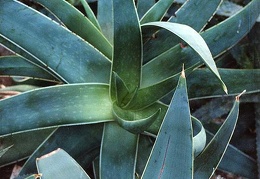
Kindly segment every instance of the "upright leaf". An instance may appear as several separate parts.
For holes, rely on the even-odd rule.
[[[193,172],[193,141],[192,139],[193,131],[192,127],[188,101],[186,83],[184,71],[180,77],[179,82],[170,105],[163,122],[159,132],[150,156],[143,174],[142,178],[146,179],[155,178],[192,178]]]
[[[218,167],[218,169],[225,171],[241,176],[248,178],[257,178],[257,164],[256,160],[251,157],[232,145],[230,143]],[[207,137],[208,139],[212,139],[214,136],[215,135],[207,131]]]
[[[114,35],[113,28],[113,1],[111,0],[98,0],[98,3],[97,18],[101,28],[101,30],[104,35],[112,45],[113,43],[113,33]]]
[[[136,10],[133,0],[127,0],[123,1],[117,0],[113,0],[114,19],[114,49],[113,56],[112,71],[116,72],[119,77],[123,80],[130,93],[136,90],[140,85],[141,76],[142,54],[142,44],[141,33],[138,16]],[[114,99],[116,95],[115,94],[114,88],[111,88],[112,99]],[[115,86],[112,83],[111,86]]]
[[[155,4],[155,0],[138,0],[137,3],[137,10],[139,18],[141,19],[146,12]]]
[[[170,7],[172,4],[174,0],[160,0],[151,7],[142,18],[141,17],[140,23],[143,24],[148,22],[159,21],[163,18],[167,11]]]
[[[105,123],[101,147],[100,158],[100,178],[134,178],[135,174],[136,157],[138,146],[139,135],[133,134],[120,127],[117,123],[109,122],[110,123]]]
[[[204,178],[210,178],[218,166],[227,148],[232,135],[234,131],[238,116],[239,110],[239,98],[241,94],[237,96],[233,106],[227,118],[213,138],[202,153],[195,159],[194,164],[194,173],[195,171],[194,177],[199,179]]]
[[[86,3],[86,0],[80,0],[84,8],[88,18],[95,26],[99,31],[100,29],[101,31],[100,26],[94,13],[90,7],[87,1]]]

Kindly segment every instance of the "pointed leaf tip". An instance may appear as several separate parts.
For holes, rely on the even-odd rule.
[[[185,78],[185,75],[184,64],[183,65],[181,75],[181,77]]]
[[[242,92],[238,95],[235,97],[236,101],[239,101],[240,96],[242,96],[246,91],[247,90],[243,90],[243,92]]]
[[[225,84],[223,82],[223,89],[226,94],[228,94],[228,90]]]

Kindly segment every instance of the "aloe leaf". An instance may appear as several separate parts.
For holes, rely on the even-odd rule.
[[[243,176],[249,178],[257,178],[257,164],[255,160],[249,156],[244,153],[240,150],[233,146],[234,145],[229,144],[227,149],[218,167],[221,171],[222,170],[241,176]],[[213,134],[208,131],[207,132],[207,138],[212,139],[214,136],[214,134]]]
[[[92,153],[96,156],[98,155],[95,149],[99,149],[102,137],[103,124],[92,124],[90,125],[82,125],[76,126],[60,127],[50,135],[43,141],[41,145],[38,144],[39,147],[37,148],[26,162],[23,167],[19,175],[21,176],[30,173],[35,173],[37,170],[35,164],[35,160],[39,157],[48,153],[58,148],[62,148],[68,152],[81,166],[86,166],[90,165],[93,159]],[[90,157],[89,160],[85,157]]]
[[[225,83],[226,83],[230,94],[238,94],[245,89],[249,92],[253,92],[259,90],[260,82],[260,70],[258,69],[221,69],[219,68],[218,70]],[[219,88],[220,86],[218,82],[219,81],[214,78],[213,79],[213,74],[207,69],[198,69],[190,74],[187,78],[188,83],[189,95],[190,98],[197,98],[202,96],[205,97],[211,97],[222,96],[223,92]],[[207,83],[204,82],[207,81]],[[212,80],[207,80],[210,79]]]
[[[205,26],[215,13],[220,4],[223,0],[210,0],[212,1],[204,0],[189,0],[184,3],[168,21],[171,22],[183,24],[187,25],[191,27],[198,32],[200,32]],[[151,59],[176,45],[176,44],[180,43],[180,40],[170,32],[166,30],[162,29],[156,34],[156,38],[151,38],[144,46],[144,51],[148,53],[144,53],[144,59],[145,61],[149,59]],[[195,19],[190,17],[200,17]],[[163,43],[165,45],[159,45]]]
[[[116,101],[117,104],[121,106],[124,106],[124,100],[128,95],[132,95],[131,94],[124,81],[120,78],[116,72],[112,72],[111,81],[111,87],[110,85],[111,91],[115,91],[115,95],[111,96],[111,100],[114,101]],[[115,89],[112,89],[113,88]]]
[[[99,176],[99,157],[97,157],[92,161],[93,173],[95,179],[97,178],[101,178]]]
[[[46,66],[45,66],[35,57],[24,49],[3,37],[2,36],[0,33],[0,43],[8,49],[12,51],[17,54],[18,54],[23,57],[27,60],[31,62],[32,63],[36,64],[41,67],[47,69]]]
[[[5,137],[0,137],[0,143],[1,143],[0,147],[1,147],[8,148],[8,151],[6,151],[4,155],[1,157],[0,161],[0,165],[1,167],[9,164],[14,163],[25,158],[26,158],[31,155],[34,151],[45,139],[54,129],[46,129],[42,130],[39,130],[17,134],[10,135]],[[8,147],[12,146],[9,148]]]
[[[99,0],[98,3],[97,18],[101,28],[101,30],[104,35],[111,44],[113,44],[113,7],[112,0]]]
[[[142,178],[170,178],[173,176],[176,178],[192,178],[193,170],[193,144],[192,135],[193,131],[192,127],[187,94],[186,84],[186,80],[183,72],[180,77],[179,82],[170,105],[164,119],[156,140],[152,151],[143,174]]]
[[[155,0],[138,0],[137,3],[137,10],[139,18],[141,19],[146,12],[155,4]]]
[[[88,6],[87,2],[83,3],[84,0],[80,2],[82,2],[85,9],[88,9],[87,18],[78,10],[66,1],[56,0],[49,1],[41,0],[35,0],[35,1],[40,3],[54,13],[54,15],[60,19],[66,26],[68,28],[91,44],[101,52],[107,57],[110,59],[112,58],[112,46],[100,31],[100,29],[97,21],[95,22],[94,18],[95,20],[94,14],[91,15],[91,10],[86,7]]]
[[[15,85],[11,86],[8,86],[4,88],[2,88],[1,87],[0,92],[8,91],[11,91],[24,92],[37,89],[38,87],[39,89],[39,87],[31,85]]]
[[[77,84],[73,85],[66,85],[43,88],[31,91],[0,101],[0,135],[7,135],[27,130],[34,130],[36,129],[54,126],[59,126],[96,123],[107,121],[111,121],[113,118],[112,109],[112,105],[110,101],[108,87],[107,85],[99,84]],[[13,108],[13,104],[17,104],[15,108]],[[14,110],[10,110],[11,107]]]
[[[24,58],[24,60],[25,60],[40,68],[41,68],[53,76],[52,79],[54,76],[56,80],[66,83],[66,81],[60,77],[59,76],[59,75],[49,69],[48,66],[46,66],[42,63],[34,56],[28,52],[24,49],[23,49],[15,44],[14,44],[1,36],[1,33],[0,35],[0,44],[4,45],[5,47]]]
[[[224,21],[220,24],[211,28],[202,34],[202,36],[205,40],[209,47],[211,51],[213,56],[217,56],[224,52],[231,47],[237,42],[250,30],[259,14],[257,8],[260,2],[256,0],[253,0],[241,11],[234,16]],[[185,48],[181,49],[179,45],[178,45],[166,51],[144,65],[142,71],[142,86],[148,86],[159,82],[163,79],[168,78],[176,73],[181,67],[184,62],[186,68],[194,69],[204,64],[199,60],[199,56],[190,48]],[[241,22],[240,33],[237,33],[237,30],[233,24]],[[158,45],[156,49],[161,48]],[[219,45],[215,45],[217,40],[218,44]],[[158,69],[158,65],[162,67]],[[149,73],[153,70],[153,74]]]
[[[204,28],[211,19],[220,5],[223,1],[224,0],[214,0],[210,1],[204,0],[188,0],[190,1],[186,1],[176,12],[174,17],[173,15],[169,20],[171,22],[179,23],[188,25],[194,29],[195,30],[199,32]],[[200,17],[195,20],[194,19],[189,17]],[[203,12],[203,13],[200,12],[204,11]]]
[[[146,163],[146,162],[148,159],[154,143],[152,139],[150,138],[152,137],[156,138],[156,135],[147,134],[150,136],[140,135],[139,143],[139,147],[136,167],[137,176],[141,176],[145,167]],[[193,136],[193,152],[195,157],[200,154],[200,153],[204,148],[206,144],[206,135],[205,130],[200,121],[194,117],[192,116]]]
[[[192,116],[191,119],[192,119],[193,135],[194,136],[193,139],[193,149],[194,157],[196,157],[202,152],[206,145],[206,132],[201,122],[196,118]]]
[[[213,138],[202,153],[195,159],[194,164],[194,178],[210,178],[210,177],[214,172],[218,166],[227,148],[235,127],[237,121],[239,110],[239,98],[242,93],[241,94],[237,96],[233,106],[227,118]]]
[[[221,83],[224,91],[227,93],[227,90],[226,86],[222,80],[220,76],[210,51],[207,45],[202,37],[193,29],[188,26],[180,24],[167,22],[151,22],[153,23],[149,23],[143,24],[143,27],[148,26],[156,26],[162,28],[163,28],[175,34],[185,41],[188,45],[198,53],[208,67],[214,74],[217,77]]]
[[[226,20],[220,23],[201,34],[207,43],[213,55],[214,56],[218,56],[229,49],[233,46],[247,34],[255,23],[257,18],[259,15],[259,10],[260,2],[257,0],[252,0],[251,2],[246,5],[243,9],[233,16],[232,16]]]
[[[38,172],[42,174],[41,178],[43,179],[54,178],[54,177],[58,179],[71,178],[75,178],[90,179],[90,178],[80,165],[67,153],[63,150],[62,149],[58,149],[37,159],[36,161]],[[53,169],[50,169],[50,165],[51,167]]]
[[[95,26],[98,30],[100,30],[100,26],[96,17],[94,13],[88,4],[85,0],[80,0],[80,1],[84,8],[88,18]]]
[[[123,2],[119,0],[113,0],[114,14],[114,49],[113,56],[112,71],[116,72],[125,83],[127,88],[129,89],[130,93],[140,86],[141,75],[142,55],[142,46],[141,31],[137,14],[133,0],[128,0]],[[114,88],[111,88],[111,94],[113,100],[115,93]],[[119,6],[121,8],[115,8]],[[127,16],[124,14],[128,14]],[[113,86],[113,84],[110,85]]]
[[[23,76],[42,79],[53,81],[57,80],[50,74],[41,68],[27,61],[22,57],[18,56],[1,56],[0,59],[0,74],[2,75],[19,76]]]
[[[161,111],[161,109],[159,109],[154,113],[151,115],[145,118],[138,119],[137,113],[132,111],[123,110],[123,109],[114,104],[113,107],[113,112],[115,117],[115,121],[123,128],[133,133],[140,133],[147,129],[158,117]]]
[[[0,153],[0,158],[11,148],[14,146],[12,145],[9,146],[4,148],[1,146]]]
[[[23,178],[25,179],[33,179],[41,177],[41,175],[39,174],[31,174],[33,175],[29,175],[25,177]]]
[[[22,4],[15,1],[8,0],[0,3],[0,27],[0,34],[7,39],[15,43],[40,60],[44,65],[57,74],[67,82],[69,83],[84,82],[103,82],[107,83],[109,81],[110,71],[110,61],[91,45],[60,25],[52,21],[38,12]],[[20,12],[14,14],[11,12]],[[28,23],[29,21],[33,23]]]
[[[135,110],[142,109],[150,105],[159,100],[170,92],[173,91],[176,86],[178,82],[178,76],[176,75],[172,77],[160,82],[160,83],[155,84],[148,87],[142,88],[137,91],[135,96],[134,96],[132,101],[130,101],[126,108],[127,109]]]
[[[159,21],[163,18],[167,11],[170,7],[172,4],[174,0],[161,0],[159,1],[152,6],[143,16],[140,21],[140,24],[142,24],[155,21]]]
[[[154,142],[151,137],[151,136],[144,135],[140,135],[139,142],[138,152],[137,154],[136,171],[137,178],[141,178],[143,172],[151,152]]]
[[[108,122],[110,123],[105,123],[101,147],[100,158],[100,178],[134,178],[135,174],[136,156],[138,147],[138,143],[139,135],[133,134],[125,130],[113,122]]]

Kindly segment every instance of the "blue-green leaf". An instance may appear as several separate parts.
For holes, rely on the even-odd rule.
[[[239,110],[239,99],[240,95],[238,96],[237,96],[233,106],[227,118],[213,138],[202,153],[195,159],[194,164],[194,178],[199,178],[197,179],[206,178],[210,178],[210,177],[214,172],[218,166],[227,148],[232,135],[234,131],[238,116]]]
[[[113,122],[105,123],[101,147],[100,158],[100,178],[134,178],[135,174],[136,157],[138,146],[139,135],[133,134],[120,127],[119,125]]]
[[[23,4],[16,1],[8,0],[4,1],[0,1],[0,35],[19,46],[35,57],[46,67],[68,83],[85,82],[103,82],[107,83],[109,81],[110,73],[110,62],[107,58],[91,45],[78,36],[72,33],[72,32],[51,20],[42,14]]]
[[[61,149],[58,149],[54,151],[39,158],[38,157],[36,161],[38,172],[39,173],[41,173],[41,178],[44,179],[56,178],[57,179],[71,178],[90,179],[88,175],[83,169],[68,153]]]
[[[161,0],[156,3],[146,12],[142,18],[141,17],[140,23],[143,24],[148,22],[159,21],[163,18],[167,11],[170,7],[172,4],[174,0]]]
[[[57,80],[55,77],[50,74],[40,67],[33,64],[29,62],[25,59],[23,57],[17,56],[4,56],[0,57],[0,74],[3,75],[18,76],[22,76],[36,78],[48,80],[53,81]]]
[[[146,179],[155,178],[192,178],[193,172],[193,131],[192,127],[187,94],[186,82],[185,78],[184,71],[180,77],[179,82],[170,105],[168,110],[166,114],[159,132],[157,137],[152,151],[143,174],[142,178]]]
[[[108,85],[100,84],[74,84],[72,85],[65,85],[43,88],[23,93],[19,95],[0,101],[0,135],[10,135],[10,134],[28,130],[33,130],[41,128],[56,126],[63,126],[81,124],[85,124],[96,123],[113,120],[112,108],[112,104],[109,97]],[[16,104],[15,108],[12,107]]]
[[[138,17],[134,3],[132,0],[127,0],[123,1],[117,0],[113,0],[114,18],[114,48],[113,55],[112,70],[123,80],[130,92],[130,93],[136,90],[140,86],[141,76],[142,54],[142,44],[141,31]],[[111,88],[111,94],[113,100],[115,93],[114,88]],[[110,85],[113,86],[113,84]]]
[[[116,105],[114,103],[113,108],[113,112],[115,117],[115,121],[117,121],[120,126],[129,131],[133,133],[140,133],[147,129],[159,116],[161,111],[161,109],[159,109],[149,116],[148,116],[145,118],[138,118],[138,111],[124,110]],[[145,109],[144,110],[145,112],[143,113],[147,113],[149,114],[151,112],[147,112],[150,110]],[[147,108],[149,109],[149,107]]]
[[[214,74],[219,80],[221,83],[224,91],[227,93],[227,89],[226,86],[222,80],[220,76],[210,51],[207,45],[202,37],[193,29],[186,25],[179,24],[175,23],[165,22],[150,22],[152,23],[147,23],[142,25],[142,27],[151,26],[155,26],[166,29],[167,30],[175,34],[185,41],[190,47],[198,53],[208,67]]]
[[[88,18],[95,26],[98,30],[100,30],[100,26],[94,13],[86,1],[87,0],[80,0],[84,8]]]
[[[82,125],[77,126],[73,126],[61,127],[56,130],[48,136],[44,138],[46,138],[40,146],[38,143],[38,148],[36,148],[24,165],[20,173],[19,174],[20,176],[31,173],[36,173],[37,171],[35,164],[35,160],[39,157],[48,153],[58,148],[62,148],[68,152],[81,166],[86,167],[90,165],[93,159],[99,154],[95,152],[96,148],[99,151],[100,146],[102,137],[103,123],[100,124]],[[95,154],[94,158],[92,155]]]
[[[95,20],[94,14],[91,13],[91,9],[88,9],[88,5],[87,2],[83,3],[84,7],[87,8],[88,14],[87,12],[88,18],[83,15],[80,11],[67,2],[63,0],[54,0],[50,1],[42,0],[35,0],[35,1],[40,3],[51,11],[55,16],[59,18],[65,26],[91,44],[106,56],[110,59],[112,58],[112,46],[100,31],[100,29],[97,21],[96,23]]]
[[[113,43],[113,33],[114,35],[113,28],[113,4],[112,0],[99,0],[98,3],[97,18],[101,28],[101,30],[104,35],[108,40],[112,45]]]
[[[138,0],[137,3],[137,10],[139,18],[141,19],[146,12],[155,4],[155,0]]]

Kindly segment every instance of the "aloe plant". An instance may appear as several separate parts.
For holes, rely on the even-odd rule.
[[[220,0],[208,2],[204,0],[188,1],[167,22],[162,20],[173,1],[165,0],[144,2],[140,0],[135,4],[133,0],[117,1],[98,0],[98,13],[96,18],[86,1],[82,1],[87,17],[67,2],[62,0],[35,0],[55,15],[55,21],[22,3],[10,0],[0,2],[0,43],[13,51],[16,55],[0,57],[1,75],[23,76],[50,81],[57,85],[42,88],[38,87],[28,91],[22,86],[12,87],[12,90],[24,90],[21,94],[0,101],[0,132],[1,138],[0,165],[5,165],[30,156],[20,173],[20,177],[39,175],[43,178],[55,175],[56,171],[63,171],[65,166],[72,169],[66,174],[68,178],[73,178],[73,168],[78,168],[77,173],[85,178],[90,178],[86,172],[93,163],[94,178],[132,178],[137,177],[150,178],[154,176],[165,178],[176,176],[180,178],[208,178],[213,174],[222,158],[224,163],[232,161],[234,156],[239,156],[240,165],[236,165],[236,169],[249,178],[255,178],[255,172],[247,172],[255,169],[255,161],[228,145],[235,126],[238,114],[240,92],[245,89],[249,92],[255,92],[259,89],[248,80],[243,85],[229,77],[246,74],[243,70],[217,69],[213,57],[217,57],[238,42],[251,29],[259,14],[259,0],[253,0],[237,14],[203,32],[205,25],[215,12],[221,2]],[[190,114],[188,99],[224,95],[228,88],[232,96],[238,95],[226,121],[209,143],[206,146],[206,133],[210,135],[209,131],[205,130],[201,122]],[[259,71],[247,71],[246,75],[253,73],[259,76]],[[205,10],[203,14],[196,10],[198,6]],[[230,171],[224,164],[220,163],[220,168]],[[53,169],[47,167],[53,162],[57,163]],[[203,77],[208,77],[209,84],[205,84]],[[153,147],[153,138],[158,135]],[[208,69],[200,68],[204,63]],[[223,156],[226,150],[229,157]],[[200,18],[193,20],[190,16]],[[34,164],[37,157],[37,167]],[[170,99],[171,103],[164,103]],[[67,153],[77,161],[70,158]]]

